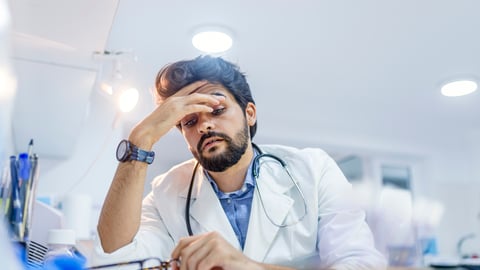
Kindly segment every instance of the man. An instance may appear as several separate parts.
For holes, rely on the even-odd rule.
[[[121,259],[155,257],[180,259],[180,269],[287,269],[305,267],[305,261],[314,262],[314,268],[351,269],[382,269],[386,266],[383,257],[375,250],[371,233],[364,219],[364,213],[351,202],[351,187],[333,160],[320,149],[297,149],[274,145],[256,147],[251,143],[257,128],[256,107],[245,77],[236,66],[220,58],[205,56],[189,61],[180,61],[164,67],[155,79],[159,106],[132,129],[127,142],[123,140],[116,153],[120,162],[100,215],[98,230],[103,255]],[[141,202],[147,167],[153,157],[152,146],[174,126],[180,130],[194,158],[174,167],[153,181],[152,190]]]

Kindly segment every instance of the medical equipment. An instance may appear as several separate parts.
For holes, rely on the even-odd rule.
[[[276,226],[281,228],[291,226],[296,224],[303,220],[307,213],[307,205],[305,197],[299,185],[292,175],[285,162],[280,158],[272,154],[263,153],[257,145],[252,143],[253,148],[258,152],[253,161],[252,168],[252,175],[255,180],[255,187],[257,190],[256,194],[258,194],[261,204],[265,214],[272,224]],[[268,213],[265,208],[260,190],[258,186],[257,180],[259,176],[260,170],[260,162],[261,158],[269,158],[279,163],[287,174],[289,178],[295,186],[303,201],[304,207],[304,211],[300,218],[292,222],[284,224],[278,224],[274,222]],[[195,166],[192,173],[191,179],[186,202],[185,213],[186,224],[187,230],[190,236],[194,235],[193,234],[190,222],[190,210],[191,198],[195,175],[197,169],[200,163],[196,162]]]

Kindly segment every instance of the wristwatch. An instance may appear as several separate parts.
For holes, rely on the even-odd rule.
[[[153,162],[155,154],[154,151],[149,151],[143,150],[139,148],[135,145],[129,141],[124,139],[125,140],[120,141],[116,151],[116,156],[117,160],[121,162],[125,162],[133,160],[135,160],[147,163],[147,164],[151,164]]]

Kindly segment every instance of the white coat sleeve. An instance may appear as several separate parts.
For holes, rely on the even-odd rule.
[[[365,220],[365,211],[355,204],[353,197],[354,196],[352,187],[334,161],[329,157],[320,175],[321,179],[319,185],[318,193],[319,198],[318,213],[319,219],[318,223],[317,246],[319,253],[321,269],[350,269],[354,270],[369,269],[381,270],[386,268],[386,261],[384,257],[375,247],[373,236],[371,231]]]

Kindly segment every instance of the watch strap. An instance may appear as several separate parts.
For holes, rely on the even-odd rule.
[[[121,162],[125,162],[134,160],[144,162],[148,164],[150,164],[153,162],[155,155],[154,151],[148,151],[141,149],[128,140],[125,139],[120,142],[118,147],[117,148],[117,160]]]
[[[130,144],[132,148],[131,157],[130,155],[130,160],[135,160],[145,162],[148,164],[150,164],[153,162],[155,155],[154,151],[148,151],[138,148],[137,146],[130,142]]]

